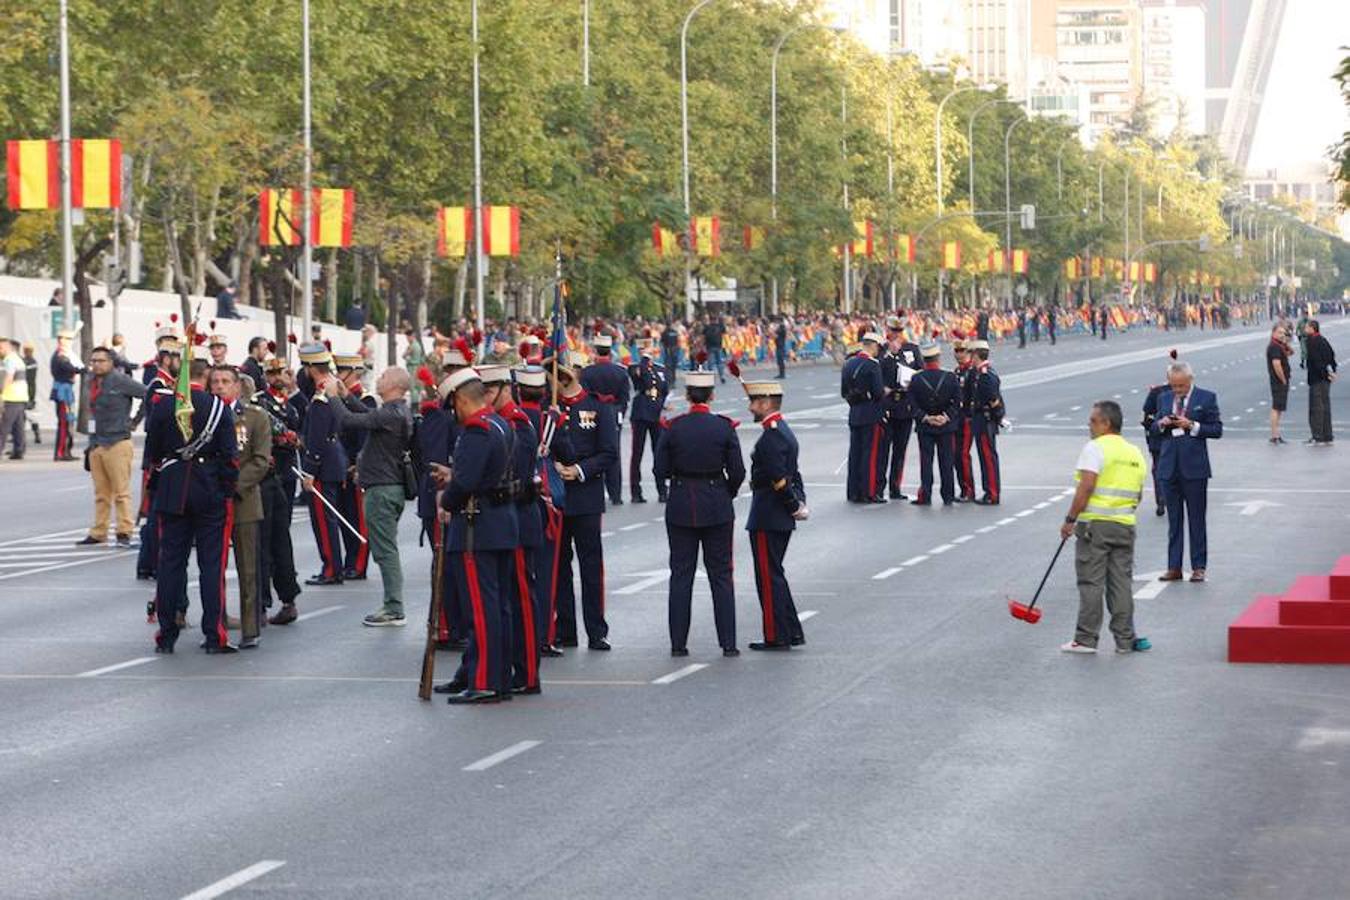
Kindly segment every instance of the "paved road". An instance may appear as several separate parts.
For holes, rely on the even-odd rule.
[[[1350,475],[1336,450],[1265,443],[1264,329],[1061,340],[997,353],[1014,427],[1002,440],[1006,494],[1002,508],[851,507],[842,500],[845,441],[833,367],[793,370],[786,413],[799,432],[813,518],[796,536],[787,562],[810,644],[800,653],[723,659],[717,651],[705,581],[698,584],[690,659],[670,660],[665,628],[665,544],[658,505],[626,506],[605,517],[612,654],[577,652],[546,663],[545,695],[495,707],[455,708],[414,698],[422,629],[362,629],[378,581],[306,592],[299,626],[267,630],[260,651],[221,659],[190,652],[155,659],[131,560],[114,551],[68,548],[88,516],[83,472],[42,462],[0,469],[6,511],[0,532],[0,897],[106,897],[258,896],[667,897],[1330,897],[1350,894],[1347,817],[1350,714],[1342,669],[1227,665],[1225,626],[1256,593],[1282,589],[1297,573],[1325,571],[1343,551]],[[1227,435],[1214,449],[1209,584],[1139,583],[1139,627],[1157,646],[1150,655],[1067,658],[1056,647],[1071,635],[1076,597],[1070,565],[1051,577],[1042,624],[1031,628],[1007,617],[1006,596],[1028,597],[1052,551],[1091,401],[1118,397],[1130,422],[1175,344],[1221,398]],[[736,577],[741,645],[757,636],[758,616],[744,538]],[[405,564],[416,609],[426,595],[428,555],[405,518]],[[1150,516],[1140,526],[1138,573],[1163,569],[1165,527]],[[1305,388],[1293,393],[1290,441],[1307,437]],[[316,565],[307,523],[297,517],[301,572]],[[729,385],[714,407],[741,410],[739,392]],[[1329,325],[1332,343],[1350,346],[1350,326]],[[1350,422],[1350,406],[1338,390],[1335,419]]]

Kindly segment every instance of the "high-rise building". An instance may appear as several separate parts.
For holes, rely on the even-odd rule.
[[[1055,17],[1056,67],[1059,77],[1087,89],[1087,140],[1093,144],[1106,132],[1126,122],[1140,93],[1142,64],[1142,16],[1137,0],[1060,0]]]
[[[1203,0],[1142,0],[1142,87],[1146,98],[1154,104],[1155,130],[1160,137],[1169,134],[1179,126],[1193,135],[1205,132],[1206,76],[1206,6]]]

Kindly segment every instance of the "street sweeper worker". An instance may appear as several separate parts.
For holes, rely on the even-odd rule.
[[[1133,620],[1132,577],[1136,529],[1136,511],[1149,470],[1140,451],[1121,436],[1123,417],[1119,404],[1105,399],[1094,404],[1088,422],[1092,438],[1081,451],[1076,466],[1077,489],[1059,533],[1064,540],[1071,535],[1076,538],[1075,563],[1080,600],[1075,638],[1060,648],[1067,653],[1095,654],[1102,621],[1103,598],[1110,615],[1110,627],[1119,654],[1149,649],[1148,640],[1136,636]]]

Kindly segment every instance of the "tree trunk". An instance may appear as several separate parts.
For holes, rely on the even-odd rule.
[[[246,218],[242,242],[238,244],[236,257],[238,268],[235,279],[238,286],[238,294],[237,299],[240,304],[253,305],[253,270],[257,252],[257,242],[254,238],[254,224],[251,218]]]
[[[352,255],[352,272],[353,300],[359,299],[364,302],[367,295],[367,287],[363,280],[364,252],[360,249],[354,249]]]
[[[111,245],[111,238],[106,236],[94,242],[90,247],[79,253],[74,263],[73,279],[75,294],[74,301],[83,327],[79,331],[80,358],[87,363],[94,346],[92,322],[92,305],[87,274],[88,267]],[[84,377],[81,381],[81,392],[78,405],[77,420],[77,432],[88,433],[89,405],[88,401],[89,379]]]
[[[433,266],[432,256],[430,253],[423,255],[421,269],[421,289],[418,302],[412,324],[415,331],[419,334],[424,330],[427,322],[430,300]]]
[[[205,291],[207,251],[203,240],[204,228],[198,196],[194,189],[191,194],[190,241],[191,245],[191,294],[203,297]]]
[[[325,302],[325,317],[328,321],[336,323],[338,312],[338,253],[337,248],[329,248],[324,264]]]
[[[187,277],[183,267],[179,239],[173,220],[166,215],[163,220],[166,248],[166,255],[175,288],[179,295],[182,319],[185,327],[193,321]],[[185,346],[183,355],[188,356],[192,351],[192,346]]]
[[[451,322],[457,322],[463,317],[465,308],[468,274],[469,264],[466,258],[457,268],[455,278],[455,285],[451,313]]]

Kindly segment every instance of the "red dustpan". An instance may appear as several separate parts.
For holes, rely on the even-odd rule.
[[[1013,618],[1032,624],[1038,623],[1042,616],[1042,610],[1036,608],[1036,604],[1052,570],[1067,542],[1067,538],[1063,538],[1052,559],[1036,591],[1030,604],[1025,604],[1010,598],[1008,602],[1009,610]]]

